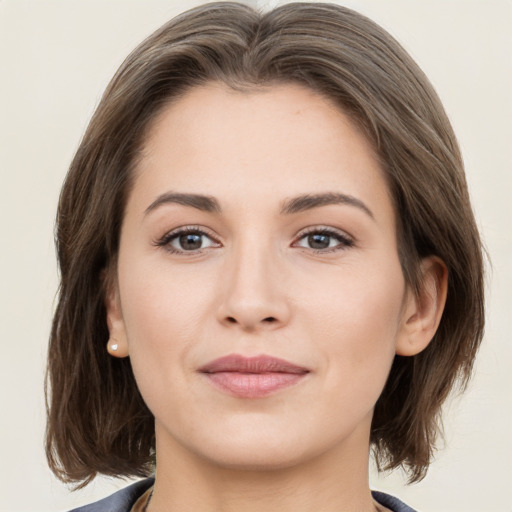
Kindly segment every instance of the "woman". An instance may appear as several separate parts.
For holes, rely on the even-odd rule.
[[[355,12],[330,4],[287,4],[263,15],[239,3],[218,3],[196,8],[170,21],[132,52],[107,88],[74,159],[62,191],[58,215],[57,240],[62,279],[49,350],[49,411],[47,452],[51,468],[62,480],[86,485],[97,473],[119,476],[154,476],[84,510],[283,510],[406,511],[411,509],[395,498],[368,489],[368,451],[372,448],[381,469],[405,468],[414,482],[424,477],[431,459],[441,405],[456,383],[466,384],[483,331],[483,280],[481,244],[472,213],[456,139],[435,92],[415,63],[385,31]]]

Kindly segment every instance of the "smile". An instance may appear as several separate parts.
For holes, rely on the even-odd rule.
[[[199,372],[205,375],[210,383],[218,389],[231,395],[242,398],[262,398],[282,389],[289,387],[299,382],[309,373],[308,369],[284,360],[268,356],[245,357],[240,355],[233,354],[214,360],[200,368]]]

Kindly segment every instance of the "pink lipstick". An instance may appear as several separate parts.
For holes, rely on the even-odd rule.
[[[291,386],[299,382],[309,373],[308,369],[278,358],[263,355],[254,357],[249,357],[233,354],[211,361],[198,370],[207,377],[210,383],[220,390],[241,398],[262,398],[281,389]]]

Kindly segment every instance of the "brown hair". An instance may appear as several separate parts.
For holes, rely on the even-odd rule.
[[[427,349],[413,357],[396,356],[385,388],[376,405],[370,438],[380,468],[389,469],[402,466],[409,471],[411,481],[422,479],[428,467],[439,428],[440,407],[456,383],[466,386],[484,329],[482,248],[472,212],[459,149],[449,121],[431,84],[403,48],[382,28],[356,12],[336,5],[317,3],[287,4],[262,14],[243,4],[223,2],[197,7],[173,19],[150,36],[128,56],[108,86],[72,162],[60,198],[57,220],[56,241],[61,273],[61,286],[50,338],[47,380],[48,398],[47,455],[51,469],[64,481],[87,483],[98,473],[116,476],[144,476],[152,470],[154,457],[154,421],[136,386],[129,360],[108,357],[105,348],[109,335],[106,323],[104,276],[116,262],[123,211],[145,134],[161,108],[193,86],[218,80],[237,90],[250,90],[278,83],[300,83],[333,100],[362,127],[380,157],[397,212],[399,257],[407,283],[417,292],[421,287],[420,260],[427,255],[436,255],[446,263],[449,275],[447,303],[438,331]]]

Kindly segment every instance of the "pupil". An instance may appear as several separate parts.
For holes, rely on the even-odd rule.
[[[179,239],[180,244],[183,249],[192,250],[200,248],[202,244],[201,235],[195,234],[186,234],[180,236]]]
[[[329,245],[330,240],[330,236],[329,235],[319,234],[313,234],[308,236],[308,242],[311,248],[320,249],[327,248]]]

